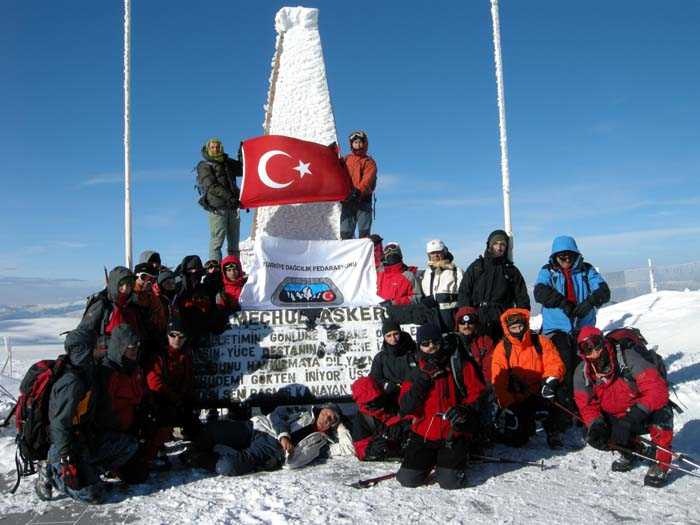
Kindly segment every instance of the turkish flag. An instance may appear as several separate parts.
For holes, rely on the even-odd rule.
[[[348,173],[338,154],[337,144],[326,146],[316,143],[278,135],[267,135],[246,140],[242,142],[243,176],[241,191],[241,207],[248,208],[276,205],[331,201],[341,201],[347,198],[352,188]]]

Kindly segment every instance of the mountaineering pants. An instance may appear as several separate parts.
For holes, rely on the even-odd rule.
[[[354,237],[355,228],[357,227],[359,238],[369,237],[371,232],[372,218],[372,200],[365,201],[342,202],[340,229],[341,239],[350,239]]]
[[[239,256],[240,215],[238,209],[233,210],[222,210],[215,213],[208,212],[208,217],[210,232],[209,259],[221,261],[222,257],[221,248],[225,239],[227,239],[227,254]]]
[[[464,487],[464,473],[468,460],[468,445],[466,440],[461,438],[448,441],[427,441],[415,434],[411,434],[407,445],[404,451],[404,458],[396,477],[401,485],[407,487],[417,487],[425,483],[431,471],[435,466],[435,478],[442,489],[458,489]]]
[[[536,421],[541,421],[546,434],[556,433],[564,431],[568,423],[566,414],[560,409],[547,400],[537,395],[532,395],[520,403],[512,405],[508,408],[515,414],[518,420],[518,427],[511,429],[506,429],[497,433],[495,437],[496,441],[514,447],[523,447],[536,432]]]
[[[90,502],[94,502],[101,499],[103,491],[103,485],[98,474],[114,469],[123,465],[137,452],[138,446],[136,438],[126,434],[115,432],[106,432],[90,444],[90,449],[84,448],[77,459],[77,464],[81,487],[77,490],[66,486],[60,474],[61,470],[60,456],[56,447],[52,445],[49,450],[48,457],[50,479],[53,485],[61,492],[76,500]]]

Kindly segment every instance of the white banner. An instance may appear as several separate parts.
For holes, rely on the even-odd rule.
[[[254,256],[248,279],[241,293],[240,302],[244,310],[259,310],[374,306],[383,300],[376,295],[376,274],[373,255],[373,245],[370,239],[332,240],[294,240],[264,236],[256,238]]]
[[[381,324],[385,315],[383,307],[367,307],[322,309],[311,323],[302,310],[247,311],[239,312],[231,318],[232,328],[221,335],[212,335],[194,354],[196,389],[201,400],[227,400],[255,402],[266,396],[279,394],[288,397],[303,397],[309,395],[320,398],[349,396],[352,381],[369,373],[372,361],[382,346]],[[416,325],[402,325],[402,329],[408,332],[415,338]]]

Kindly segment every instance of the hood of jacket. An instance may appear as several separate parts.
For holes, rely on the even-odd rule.
[[[582,255],[577,246],[575,239],[570,236],[558,236],[553,241],[549,261],[552,265],[558,266],[555,256],[558,253],[565,251],[569,251],[577,254],[578,256],[572,263],[572,267],[578,267],[583,259]]]
[[[119,284],[123,279],[128,278],[135,280],[135,276],[128,268],[121,266],[117,266],[111,270],[108,276],[107,292],[109,300],[116,303],[119,295],[118,288],[119,290]]]
[[[530,314],[529,310],[522,308],[509,308],[502,313],[500,317],[500,321],[504,336],[509,340],[513,347],[529,346],[531,344],[530,327]],[[524,331],[525,332],[522,340],[517,339],[510,334],[506,321],[507,318],[514,314],[519,314],[525,317],[526,323]]]
[[[491,232],[487,238],[486,244],[486,248],[484,252],[484,258],[490,259],[490,260],[495,262],[504,261],[509,261],[508,257],[510,246],[510,237],[504,230],[498,229]],[[506,237],[507,241],[507,245],[506,254],[500,257],[494,257],[489,250],[492,240],[496,235],[501,235]]]
[[[452,270],[455,268],[455,264],[453,263],[452,259],[442,259],[438,261],[428,261],[427,266],[434,269],[439,270]]]
[[[152,258],[155,258],[159,264],[161,263],[160,256],[158,252],[151,250],[146,250],[140,253],[139,260],[139,264],[146,263],[150,263]]]
[[[207,142],[201,147],[201,154],[204,160],[215,163],[222,164],[227,161],[229,157],[226,153],[222,151],[222,156],[220,159],[216,159],[210,156],[207,151]]]
[[[66,336],[64,346],[70,362],[73,367],[80,369],[88,370],[92,368],[93,364],[93,350],[95,349],[97,341],[97,336],[94,331],[78,328],[69,332]]]
[[[126,349],[129,345],[138,346],[140,342],[139,338],[130,326],[126,324],[121,324],[112,331],[108,344],[106,359],[121,370],[123,363],[122,359]]]

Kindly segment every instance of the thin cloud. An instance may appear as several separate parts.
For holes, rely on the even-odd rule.
[[[145,170],[132,172],[132,181],[136,182],[143,181],[156,181],[179,180],[186,178],[188,169],[178,170],[180,169],[169,169],[167,170]],[[76,187],[81,188],[101,185],[122,184],[124,180],[124,174],[121,172],[92,175],[79,183]]]

